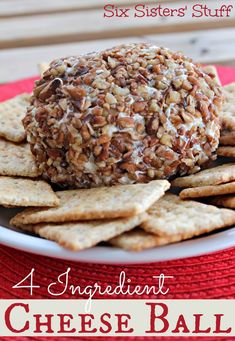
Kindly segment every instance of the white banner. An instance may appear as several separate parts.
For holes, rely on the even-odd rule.
[[[235,336],[235,300],[136,300],[93,300],[89,301],[85,300],[0,300],[0,336],[107,336],[211,336]]]

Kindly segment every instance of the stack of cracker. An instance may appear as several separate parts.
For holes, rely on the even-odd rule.
[[[228,157],[234,158],[235,156],[235,83],[234,83],[224,86],[224,100],[223,111],[221,117],[221,124],[222,128],[220,142],[220,147],[219,147],[217,152],[219,156]]]
[[[138,226],[148,219],[146,212],[153,204],[159,200],[170,187],[170,183],[165,180],[156,180],[146,184],[124,185],[110,187],[106,187],[60,191],[56,193],[60,200],[60,206],[52,208],[29,208],[19,213],[11,220],[11,224],[24,230],[36,233],[45,238],[55,241],[61,245],[72,250],[76,251],[91,247],[103,241],[107,241]]]
[[[148,210],[147,215],[147,219],[141,224],[139,229],[134,229],[133,231],[126,233],[111,240],[111,244],[132,251],[140,251],[145,249],[177,242],[195,237],[224,227],[231,226],[235,223],[235,211],[227,209],[221,209],[210,205],[189,200],[185,201],[178,196],[170,193],[167,193]]]
[[[226,164],[185,177],[175,179],[172,184],[178,187],[184,187],[179,196],[169,193],[170,183],[166,180],[154,180],[147,184],[122,185],[113,187],[105,187],[89,189],[66,190],[54,192],[48,183],[40,179],[40,174],[30,150],[29,146],[25,141],[25,134],[22,122],[29,99],[29,94],[23,94],[0,104],[0,205],[8,207],[28,207],[11,219],[11,224],[18,228],[56,242],[62,246],[71,250],[77,251],[94,246],[103,241],[107,242],[111,245],[130,251],[138,251],[187,239],[225,227],[235,225],[235,211],[213,206],[215,205],[235,208],[235,199],[231,200],[227,195],[235,192],[235,164]],[[224,128],[221,140],[221,145],[225,141],[231,141],[225,133],[230,128],[229,136],[235,135],[230,126],[223,124]],[[206,71],[215,77],[215,81],[219,82],[215,67],[209,66]],[[231,92],[229,103],[235,103],[235,92]],[[207,201],[203,203],[192,200],[205,197]],[[222,121],[228,116],[224,114]],[[224,107],[224,113],[226,109],[229,105]],[[235,144],[229,142],[231,146]]]
[[[14,216],[11,221],[12,225],[29,232],[35,233],[44,238],[54,241],[71,250],[77,251],[94,246],[101,242],[106,241],[115,246],[131,251],[138,251],[187,239],[221,228],[233,225],[235,221],[235,210],[222,209],[209,205],[192,201],[184,201],[178,196],[170,193],[164,194],[171,186],[167,180],[156,180],[146,184],[124,185],[112,187],[105,187],[89,189],[70,190],[56,192],[60,202],[60,206],[49,208],[28,208]],[[196,212],[200,211],[200,215]]]
[[[235,82],[230,84],[229,84],[222,87],[223,91],[223,106],[222,111],[220,117],[221,127],[220,146],[217,151],[218,156],[231,157],[235,157]],[[221,83],[216,67],[212,65],[208,65],[203,68],[211,77],[213,77],[215,82],[221,85]]]
[[[30,95],[25,93],[0,104],[0,205],[13,207],[22,206],[55,206],[59,205],[59,200],[49,184],[41,180],[35,180],[40,174],[30,150],[29,146],[25,141],[26,136],[22,122],[25,115],[26,107],[29,105]]]
[[[221,117],[222,129],[220,141],[221,146],[218,149],[218,155],[225,157],[235,158],[235,82],[225,86],[224,89],[224,98],[225,96],[223,112]],[[215,198],[211,201],[212,204],[235,209],[235,190],[228,192],[234,194]]]

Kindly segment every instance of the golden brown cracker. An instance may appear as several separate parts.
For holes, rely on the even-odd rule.
[[[144,251],[142,250],[153,248],[157,246],[161,246],[176,242],[181,240],[181,236],[158,236],[147,232],[139,228],[134,228],[136,229],[131,230],[111,239],[109,242],[113,246],[121,248],[127,251],[131,251],[135,252],[140,251]]]
[[[27,143],[23,144],[17,144],[7,141],[0,139],[0,175],[14,176],[31,177],[37,177],[40,173],[39,169],[38,169],[33,156]]]
[[[22,94],[17,96],[9,100],[0,103],[0,135],[6,139],[15,142],[20,142],[24,140],[26,136],[25,130],[22,123],[22,119],[25,117],[26,109],[30,102],[30,95],[26,93]]]
[[[0,205],[9,206],[59,206],[59,200],[58,198],[51,188],[49,184],[44,181],[39,181],[27,179],[0,176]]]
[[[99,242],[106,241],[122,233],[130,230],[139,225],[146,218],[146,214],[145,213],[131,217],[115,219],[111,220],[101,220],[85,222],[71,222],[60,224],[42,224],[36,225],[22,226],[23,229],[38,234],[42,237],[56,242],[62,246],[69,249],[73,251],[77,251],[81,250],[97,245]]]
[[[235,211],[226,209],[221,209],[214,206],[201,203],[189,200],[181,200],[178,196],[171,194],[167,194],[153,205],[148,211],[149,218],[140,225],[145,231],[162,236],[171,236],[180,235],[182,239],[186,239],[206,233],[210,232],[217,229],[233,225],[235,222]]]
[[[224,86],[223,89],[224,100],[221,115],[220,113],[220,118],[223,129],[226,129],[235,130],[235,83],[231,83],[231,84]]]
[[[58,208],[28,209],[16,215],[12,220],[12,224],[16,225],[27,224],[34,224],[42,222],[60,222],[81,220],[100,219],[126,217],[139,214],[146,211],[155,201],[159,199],[170,186],[169,182],[165,180],[156,180],[146,184],[123,185],[119,186],[94,188],[90,189],[82,189],[56,192],[60,200],[60,205]]]
[[[226,131],[226,130],[221,132],[220,140],[220,144],[223,145],[231,146],[235,146],[235,131]]]
[[[234,182],[230,182],[225,184],[206,186],[190,188],[187,188],[181,191],[179,195],[181,199],[194,198],[205,197],[221,195],[235,193],[235,180]]]
[[[234,209],[235,207],[235,195],[229,195],[227,196],[221,196],[209,199],[209,203],[217,206],[221,206],[223,207],[230,208]]]
[[[217,155],[227,157],[235,157],[235,146],[222,146],[217,149]]]
[[[179,177],[172,181],[172,186],[179,187],[199,187],[211,185],[215,185],[230,182],[234,180],[235,180],[235,163],[227,163],[229,164],[224,164],[216,167],[200,171],[198,173],[183,177]]]

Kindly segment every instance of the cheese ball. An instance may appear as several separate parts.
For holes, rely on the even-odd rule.
[[[31,102],[23,122],[31,150],[44,177],[54,183],[73,188],[83,188],[147,182],[153,179],[167,179],[196,172],[208,161],[215,159],[219,140],[220,130],[218,116],[221,109],[222,100],[221,89],[213,77],[180,53],[173,52],[167,49],[142,43],[122,45],[101,52],[59,59],[52,62],[49,68],[35,86]]]

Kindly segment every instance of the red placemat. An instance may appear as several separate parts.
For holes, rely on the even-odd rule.
[[[165,296],[159,294],[158,298],[171,299],[215,299],[220,298],[235,299],[235,247],[202,256],[184,259],[139,265],[105,265],[85,263],[78,263],[39,256],[15,250],[5,246],[0,246],[0,299],[28,299],[32,298],[27,290],[23,289],[12,289],[12,286],[29,273],[31,268],[35,268],[37,275],[35,278],[35,285],[40,284],[40,286],[33,298],[38,299],[49,298],[54,299],[47,293],[46,286],[49,280],[56,279],[59,274],[65,271],[69,266],[71,270],[70,282],[77,283],[82,287],[98,282],[103,287],[108,285],[117,286],[120,272],[124,270],[134,286],[139,285],[153,285],[153,275],[163,274],[174,276],[172,283],[168,281],[169,287],[169,293]],[[10,98],[22,92],[31,92],[35,78],[22,80],[12,83],[0,85],[0,101]],[[235,68],[222,67],[218,67],[218,71],[223,84],[227,84],[235,80]],[[118,295],[118,297],[113,296],[108,298],[139,298],[139,296]],[[200,338],[200,340],[225,340],[230,338]],[[67,293],[59,298],[76,298]],[[40,338],[32,337],[31,340],[46,340],[47,338]],[[141,298],[148,299],[157,297],[144,295]],[[19,337],[22,341],[30,339],[25,337]],[[78,340],[84,340],[88,338],[74,338]],[[100,337],[96,340],[102,340],[107,338]],[[174,337],[174,340],[181,340],[181,338]],[[54,338],[50,337],[50,340],[55,340],[59,337]],[[68,340],[63,337],[59,340]],[[99,298],[98,294],[93,298]],[[13,338],[1,338],[10,340]],[[134,338],[140,340],[144,339],[142,338]],[[97,339],[92,336],[92,340]],[[116,338],[119,340],[126,338]],[[158,340],[167,338],[158,338]],[[183,338],[184,341],[189,338]]]

